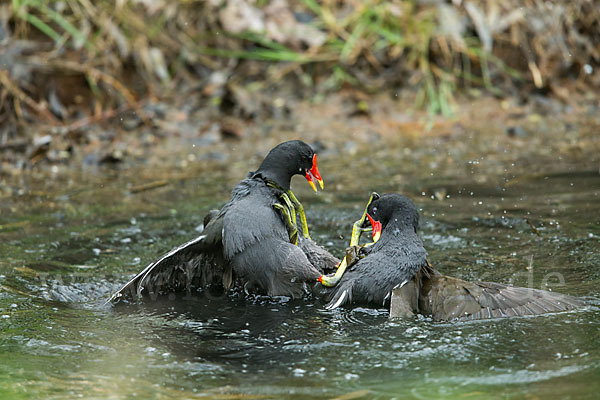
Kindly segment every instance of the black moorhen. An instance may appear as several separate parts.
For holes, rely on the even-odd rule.
[[[314,282],[323,272],[336,267],[338,260],[310,239],[303,208],[290,189],[291,178],[295,175],[304,175],[316,192],[315,180],[323,189],[323,182],[317,167],[316,154],[310,146],[298,139],[279,144],[269,152],[256,172],[252,172],[233,189],[230,201],[224,205],[220,211],[211,211],[205,218],[205,228],[202,235],[170,251],[148,266],[110,298],[113,303],[124,297],[133,296],[167,294],[185,291],[189,292],[200,287],[218,285],[228,289],[235,285],[244,288],[247,292],[277,296],[301,297],[305,291],[305,282]],[[296,226],[296,213],[300,217],[301,227]]]
[[[463,319],[479,319],[529,315],[563,311],[579,307],[584,304],[582,300],[571,296],[541,290],[517,287],[493,282],[469,282],[443,275],[431,267],[427,259],[427,253],[417,233],[419,214],[411,200],[399,194],[387,194],[377,197],[368,205],[367,216],[372,225],[374,244],[360,250],[365,256],[349,268],[333,288],[325,289],[325,298],[330,309],[349,304],[364,304],[380,307],[390,305],[390,316],[395,317],[405,317],[420,314],[431,317],[436,321]],[[318,278],[324,284],[331,277]]]

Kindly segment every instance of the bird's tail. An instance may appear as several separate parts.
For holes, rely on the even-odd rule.
[[[325,300],[329,302],[325,306],[326,309],[331,310],[342,306],[347,305],[352,303],[352,294],[353,282],[350,280],[339,284],[332,289],[330,293],[325,296]]]

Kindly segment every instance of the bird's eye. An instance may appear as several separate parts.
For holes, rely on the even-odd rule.
[[[376,214],[377,210],[377,207],[375,207],[372,209],[372,213],[375,214]]]

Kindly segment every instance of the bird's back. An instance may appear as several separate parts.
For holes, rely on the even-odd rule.
[[[245,179],[234,189],[231,201],[224,207],[222,235],[223,251],[225,259],[229,260],[247,248],[263,240],[270,239],[289,241],[289,237],[286,228],[278,214],[273,208],[273,204],[277,201],[276,190],[269,187],[262,181],[253,179]]]

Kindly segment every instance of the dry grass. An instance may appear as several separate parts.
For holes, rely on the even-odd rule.
[[[418,102],[432,113],[452,113],[454,91],[462,87],[481,87],[496,93],[508,87],[528,87],[548,90],[559,96],[568,96],[561,84],[566,79],[578,82],[582,88],[597,88],[600,64],[600,9],[593,0],[559,1],[548,2],[543,0],[505,1],[457,0],[449,3],[367,0],[320,1],[312,0],[212,0],[208,1],[186,0],[97,0],[14,0],[0,7],[0,80],[0,123],[15,125],[40,119],[56,126],[83,117],[96,121],[125,105],[133,107],[144,99],[177,93],[182,86],[196,85],[209,91],[217,70],[228,80],[248,81],[274,78],[269,66],[280,65],[276,77],[309,87],[313,92],[332,90],[348,84],[370,90],[416,88]]]

